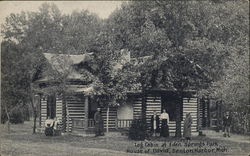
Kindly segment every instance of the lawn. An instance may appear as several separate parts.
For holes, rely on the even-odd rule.
[[[170,138],[166,140],[163,138],[152,138],[151,140],[141,141],[131,141],[126,136],[122,136],[116,133],[112,133],[103,137],[94,137],[90,136],[84,137],[72,135],[68,135],[52,137],[48,137],[43,134],[38,134],[32,135],[32,126],[31,122],[26,122],[23,124],[15,125],[11,125],[11,133],[8,134],[5,126],[1,125],[0,138],[0,152],[1,156],[9,155],[18,156],[29,156],[33,155],[40,156],[98,156],[137,155],[186,155],[218,155],[216,156],[225,155],[250,155],[250,143],[240,143],[224,140],[220,140],[210,139],[206,137],[194,137],[191,142],[187,143],[186,141]],[[137,152],[141,152],[144,154],[137,154]]]

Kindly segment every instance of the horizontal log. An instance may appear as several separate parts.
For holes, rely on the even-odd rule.
[[[162,108],[158,105],[147,105],[146,108],[157,108],[161,109]]]
[[[77,112],[69,112],[70,117],[72,115],[80,115],[84,116],[85,113]]]
[[[84,111],[84,109],[68,109],[69,112],[77,111],[75,112],[80,111]]]
[[[136,108],[137,107],[138,108],[142,107],[142,104],[133,104],[132,106]]]
[[[146,111],[149,110],[149,111],[152,110],[161,110],[161,108],[159,107],[146,107]]]
[[[194,97],[190,98],[185,97],[182,99],[187,100],[196,100],[198,99]]]
[[[197,109],[193,108],[183,108],[183,112],[197,112]]]
[[[161,106],[161,102],[154,101],[156,102],[150,101],[146,101],[146,105],[156,105]]]
[[[68,116],[71,118],[83,118],[84,120],[85,116],[75,115],[73,116]]]
[[[135,111],[132,113],[137,114],[141,114],[141,110],[139,111]]]
[[[142,100],[142,98],[140,97],[136,98],[134,99],[136,100]]]
[[[198,109],[198,108],[197,104],[191,104],[193,105],[189,104],[183,104],[183,107],[192,107],[193,108],[194,107]]]
[[[198,101],[196,100],[188,100],[190,101],[186,100],[183,100],[183,103],[198,103]]]
[[[141,104],[142,102],[142,100],[136,100],[132,102],[135,103]]]
[[[132,110],[137,111],[141,111],[143,109],[141,108],[135,108]]]
[[[159,95],[148,94],[147,93],[146,98],[161,98],[161,96]]]
[[[197,106],[198,108],[198,104],[196,103],[183,103],[183,106]]]
[[[159,100],[146,100],[146,103],[161,103],[161,101]]]
[[[77,107],[81,106],[85,106],[84,103],[69,103],[66,105],[71,106],[77,106]]]

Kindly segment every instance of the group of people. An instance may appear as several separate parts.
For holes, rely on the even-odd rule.
[[[154,111],[152,116],[151,117],[151,131],[153,135],[153,136],[157,136],[160,132],[160,136],[165,137],[169,137],[169,115],[164,108],[162,114],[161,113],[159,117],[159,114],[158,116],[156,111]],[[186,116],[184,123],[183,137],[184,137],[188,140],[192,139],[191,138],[191,133],[192,117],[190,113],[187,113]],[[160,125],[160,119],[161,121],[161,128]]]

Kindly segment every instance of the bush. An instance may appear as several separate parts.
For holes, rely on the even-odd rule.
[[[24,123],[24,118],[23,114],[22,109],[14,109],[10,115],[10,123],[16,124],[20,123]]]
[[[147,136],[147,125],[145,120],[138,119],[134,119],[132,122],[131,126],[129,130],[129,139],[136,140],[144,140]]]
[[[5,124],[8,119],[7,120],[7,116],[4,110],[3,112],[2,110],[1,115],[1,124]]]

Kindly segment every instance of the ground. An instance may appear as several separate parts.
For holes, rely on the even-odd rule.
[[[1,125],[0,138],[0,156],[10,155],[17,156],[89,156],[113,156],[122,155],[126,156],[139,155],[175,155],[180,156],[185,155],[237,155],[237,156],[241,155],[248,156],[250,153],[250,141],[249,136],[232,135],[232,138],[223,138],[220,133],[206,131],[207,135],[206,137],[193,137],[192,141],[188,142],[174,138],[170,138],[166,140],[163,138],[152,138],[151,140],[139,141],[134,141],[130,140],[125,136],[123,136],[118,133],[110,133],[103,137],[83,136],[67,135],[52,137],[48,137],[43,134],[32,134],[32,122],[26,122],[23,124],[11,125],[11,132],[7,133],[5,125]],[[184,149],[202,149],[202,151],[191,153],[183,153]],[[131,153],[129,152],[143,152],[143,154]],[[145,154],[146,150],[149,150],[149,154]],[[210,151],[214,149],[214,152],[208,153]],[[172,145],[170,148],[170,142]],[[143,146],[143,148],[139,147]]]

